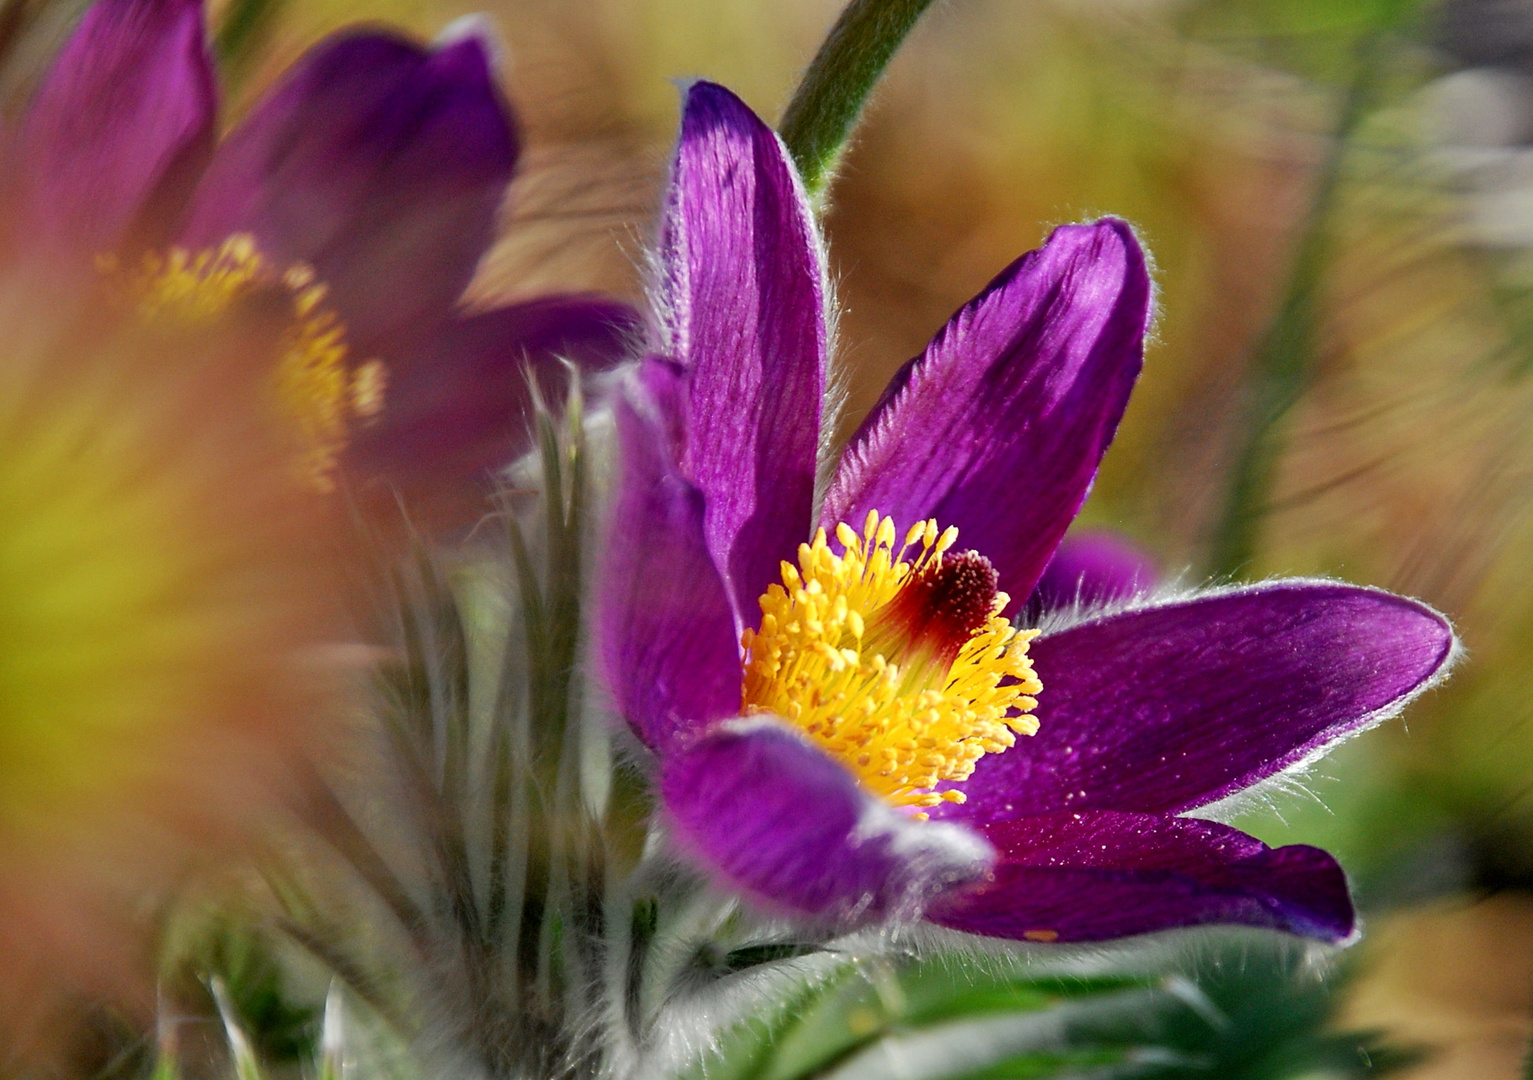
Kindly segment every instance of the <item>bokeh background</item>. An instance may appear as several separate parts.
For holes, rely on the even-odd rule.
[[[1450,684],[1336,754],[1304,779],[1243,810],[1239,824],[1273,843],[1306,841],[1335,850],[1355,880],[1369,931],[1355,958],[1344,1019],[1438,1049],[1412,1076],[1482,1078],[1521,1076],[1533,1005],[1533,0],[947,0],[934,6],[892,66],[836,184],[826,222],[843,315],[839,351],[848,432],[893,370],[994,273],[1058,223],[1111,211],[1132,220],[1156,257],[1160,312],[1145,374],[1082,522],[1127,534],[1184,584],[1274,574],[1330,575],[1418,595],[1454,617],[1469,653]],[[642,255],[677,118],[676,78],[705,77],[729,84],[766,117],[776,118],[840,5],[828,0],[233,0],[214,7],[226,73],[236,87],[230,116],[317,37],[360,16],[404,24],[430,37],[451,19],[484,11],[505,40],[507,82],[528,146],[506,209],[507,238],[484,263],[474,294],[499,299],[581,287],[641,299]],[[81,5],[13,0],[0,7],[1,96],[14,107]],[[1234,496],[1240,474],[1268,481]]]

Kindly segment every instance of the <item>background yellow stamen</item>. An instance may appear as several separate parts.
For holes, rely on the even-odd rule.
[[[291,428],[294,440],[293,469],[301,484],[319,492],[333,491],[340,454],[348,444],[353,423],[374,417],[382,410],[386,375],[382,362],[374,359],[353,368],[349,363],[345,324],[324,302],[326,290],[309,266],[293,266],[278,276],[263,260],[251,236],[240,234],[228,238],[218,249],[192,253],[180,249],[146,255],[140,271],[130,280],[131,295],[141,315],[149,321],[194,326],[212,324],[226,317],[238,302],[264,288],[282,289],[289,297],[292,317],[281,337],[273,373],[273,392],[279,413]],[[108,260],[101,268],[110,273],[116,269]]]

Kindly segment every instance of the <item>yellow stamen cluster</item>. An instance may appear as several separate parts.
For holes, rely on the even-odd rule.
[[[372,419],[382,412],[387,370],[376,358],[354,366],[349,364],[345,324],[324,302],[326,290],[308,266],[296,266],[279,275],[262,259],[251,236],[240,234],[228,238],[218,249],[191,253],[183,249],[148,254],[129,285],[138,311],[145,320],[193,327],[218,322],[241,300],[262,289],[278,288],[287,294],[291,307],[291,318],[281,337],[272,386],[279,412],[291,426],[295,447],[293,468],[301,483],[319,492],[333,491],[339,455],[348,446],[352,425]],[[101,267],[109,273],[115,269],[108,260]]]
[[[1009,597],[996,592],[988,618],[952,654],[900,639],[901,626],[891,606],[905,586],[940,563],[957,539],[956,528],[941,532],[931,519],[911,527],[898,549],[895,523],[870,511],[861,535],[843,522],[834,535],[844,553],[835,554],[823,529],[798,551],[798,566],[782,563],[782,585],[773,584],[761,599],[761,628],[744,632],[743,708],[746,714],[772,713],[793,723],[818,745],[847,764],[866,787],[898,805],[932,807],[944,801],[963,802],[960,790],[933,791],[939,783],[967,780],[981,756],[1010,749],[1017,734],[1033,735],[1038,723],[1029,715],[1041,686],[1026,653],[1035,631],[1017,631],[1001,614]]]

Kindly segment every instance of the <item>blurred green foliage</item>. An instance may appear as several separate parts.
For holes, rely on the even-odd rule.
[[[201,925],[189,930],[189,939],[171,947],[171,970],[162,975],[161,994],[192,1015],[215,1016],[220,1010],[212,989],[216,982],[222,989],[231,1018],[250,1038],[252,1050],[258,1059],[279,1067],[313,1059],[318,1049],[321,1009],[294,996],[272,931],[230,912],[214,910]]]
[[[1346,87],[1354,82],[1359,65],[1358,46],[1371,37],[1418,34],[1437,5],[1436,0],[1194,0],[1174,16],[1175,26],[1189,38],[1208,42],[1259,63],[1282,68],[1307,79]]]

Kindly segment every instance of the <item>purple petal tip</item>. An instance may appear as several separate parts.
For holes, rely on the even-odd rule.
[[[1328,853],[1302,844],[1275,849],[1229,826],[1196,819],[1142,814],[1090,811],[1018,819],[982,830],[1002,854],[993,875],[984,885],[942,898],[931,917],[946,926],[988,936],[1042,942],[1089,942],[1191,926],[1231,924],[1270,928],[1335,944],[1353,935],[1355,919],[1344,872]]]
[[[1141,367],[1153,293],[1144,254],[1127,223],[1110,217],[1093,223],[1059,227],[1042,247],[1019,258],[949,320],[920,356],[902,368],[852,440],[826,495],[821,525],[858,521],[875,508],[901,525],[931,517],[958,528],[961,541],[993,561],[1015,609],[1026,600],[1081,505],[1116,430]]]
[[[182,241],[191,248],[212,246],[234,232],[251,232],[267,257],[277,264],[306,263],[327,283],[331,302],[348,324],[349,337],[359,350],[394,358],[454,307],[495,235],[495,220],[521,148],[514,118],[493,77],[486,45],[472,36],[433,51],[389,31],[341,31],[311,48],[219,147],[188,210]]]
[[[684,474],[705,494],[707,543],[740,611],[751,611],[766,588],[777,579],[779,561],[809,534],[827,359],[823,254],[811,211],[781,139],[735,95],[715,84],[698,82],[687,90],[661,233],[659,305],[663,339],[658,350],[686,372],[687,433],[680,461]]]
[[[1037,714],[1041,729],[1020,751],[985,756],[965,785],[966,805],[941,809],[945,817],[995,822],[1020,815],[1096,809],[1180,813],[1223,799],[1326,750],[1331,744],[1393,714],[1441,676],[1454,655],[1455,639],[1447,619],[1423,604],[1373,589],[1343,584],[1300,580],[1244,587],[1108,615],[1038,638],[1029,651],[1044,687]]]

